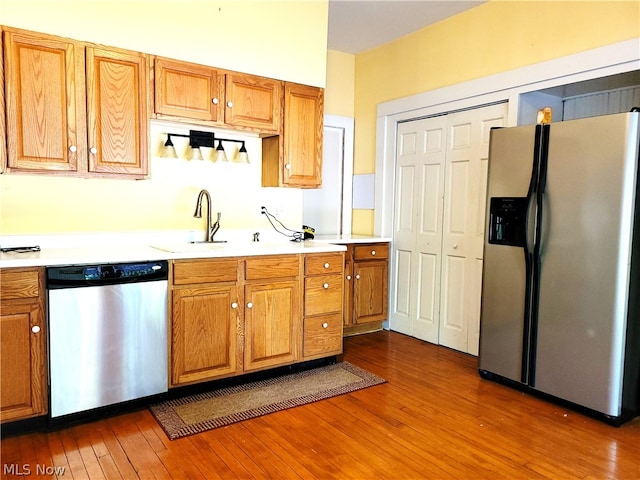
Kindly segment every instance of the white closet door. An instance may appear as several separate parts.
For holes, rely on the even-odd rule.
[[[392,329],[434,343],[438,343],[440,288],[440,277],[442,226],[442,215],[445,156],[446,116],[441,116],[406,123],[398,125],[398,147],[396,173],[392,276],[393,280],[390,324]]]
[[[439,343],[454,349],[477,355],[478,349],[483,247],[487,177],[489,136],[490,128],[504,126],[507,112],[506,104],[499,104],[447,115],[448,123],[448,135],[445,176],[445,197],[442,245],[441,300]]]
[[[398,124],[395,187],[390,329],[476,355],[478,350],[481,282],[489,132],[492,127],[504,126],[507,110],[506,103]]]

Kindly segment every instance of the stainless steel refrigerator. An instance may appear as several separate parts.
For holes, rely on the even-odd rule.
[[[638,414],[640,393],[640,217],[638,182],[640,112],[631,112],[548,124],[495,129],[491,131],[490,140],[479,359],[480,376],[566,402],[613,424],[620,424]]]

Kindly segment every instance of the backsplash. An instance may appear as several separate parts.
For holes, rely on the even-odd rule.
[[[265,206],[290,228],[300,229],[302,220],[302,193],[300,189],[266,188],[261,187],[261,139],[250,134],[245,136],[225,131],[223,136],[245,139],[250,163],[219,162],[160,157],[167,132],[187,134],[189,129],[206,130],[199,126],[152,121],[150,131],[150,177],[144,180],[132,180],[93,178],[86,179],[46,175],[31,175],[7,174],[0,176],[0,235],[25,235],[100,232],[161,231],[204,231],[204,219],[192,218],[200,189],[208,189],[212,198],[212,213],[222,212],[220,238],[227,231],[259,231],[267,233],[272,228],[260,212],[260,207]],[[176,142],[177,151],[182,147]]]

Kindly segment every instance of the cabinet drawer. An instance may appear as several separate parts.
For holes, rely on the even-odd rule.
[[[360,260],[383,259],[387,259],[389,255],[389,245],[386,243],[375,243],[377,244],[358,245],[354,247],[354,258],[356,261]]]
[[[34,298],[39,296],[40,292],[40,271],[35,269],[30,270],[2,270],[0,273],[0,299],[4,300],[28,298]]]
[[[343,291],[343,277],[340,275],[331,275],[311,277],[305,279],[305,316],[318,315],[342,311]]]
[[[338,252],[334,253],[310,254],[305,257],[305,275],[318,275],[338,273],[342,272],[344,264],[344,258],[342,252]]]
[[[270,278],[291,277],[298,276],[300,272],[300,255],[283,255],[281,256],[275,256],[253,257],[247,259],[245,263],[245,276],[246,280],[260,280]]]
[[[342,352],[342,314],[334,314],[309,318],[305,318],[304,323],[304,333],[303,354],[305,358],[315,356],[319,356],[331,354],[338,354]]]
[[[229,282],[237,280],[237,275],[238,259],[200,259],[202,260],[176,261],[173,268],[173,285],[181,285],[201,283]]]

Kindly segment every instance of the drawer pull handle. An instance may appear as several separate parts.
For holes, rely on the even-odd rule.
[[[322,325],[322,326],[324,329],[328,328],[328,323],[326,322],[325,321]]]
[[[254,305],[250,302],[248,303],[247,304],[247,308],[251,309],[253,306]]]
[[[330,265],[328,262],[324,264],[324,268],[327,269],[328,269]]]
[[[375,256],[376,255],[376,251],[374,250],[372,250],[371,253],[372,256]]]
[[[233,302],[231,305],[232,308],[235,309],[238,307],[238,303],[237,302]]]
[[[324,289],[328,289],[329,288],[329,284],[328,283],[324,283],[323,286]]]
[[[40,332],[41,329],[40,326],[36,325],[31,328],[32,333],[36,334]]]

